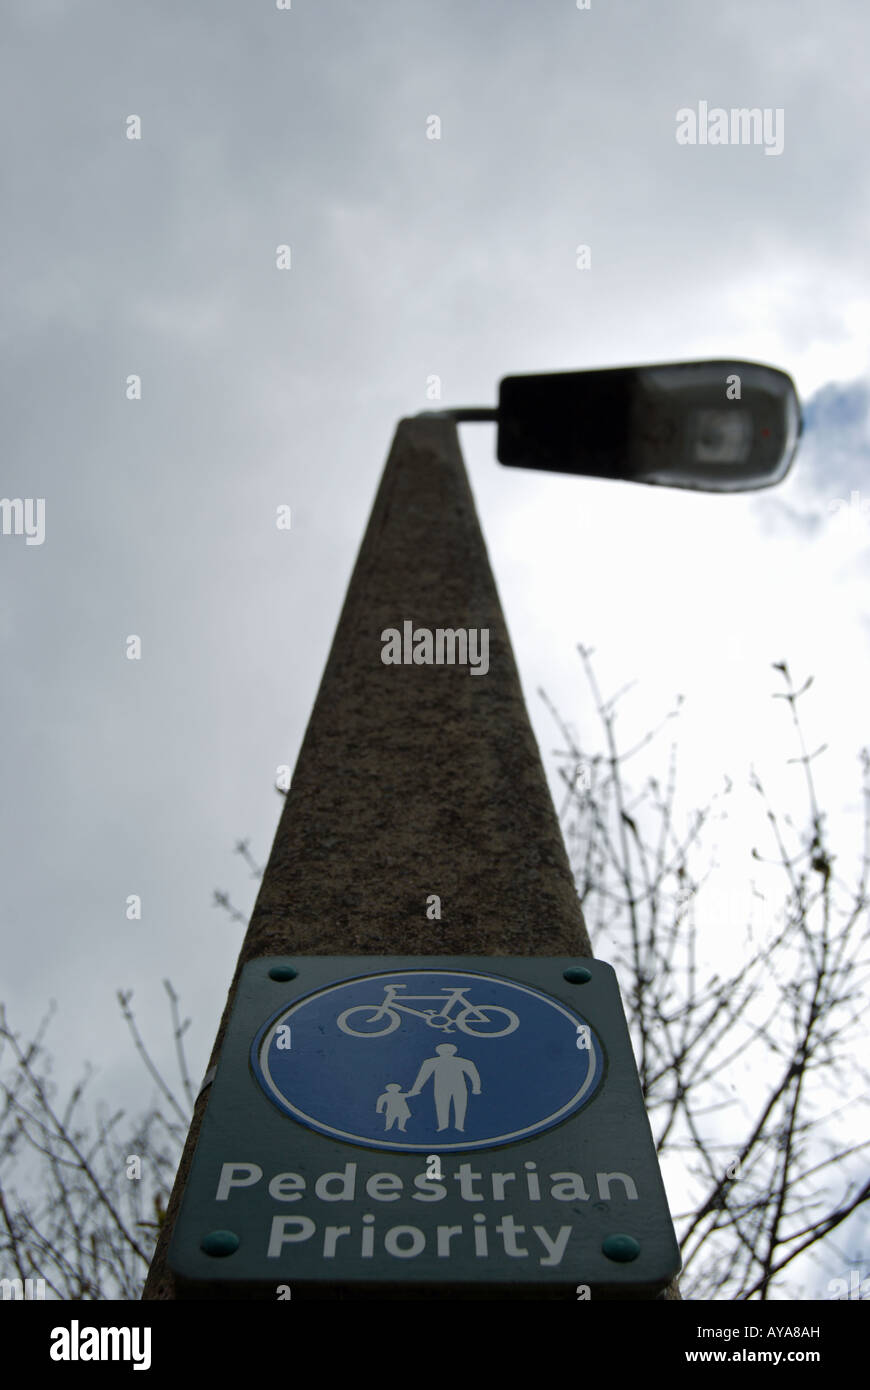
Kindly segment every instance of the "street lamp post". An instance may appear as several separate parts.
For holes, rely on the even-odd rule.
[[[506,378],[498,412],[479,408],[429,413],[400,421],[355,568],[224,1010],[145,1288],[144,1298],[314,1296],[449,1297],[480,1297],[480,1284],[523,1297],[559,1297],[568,1285],[622,1297],[680,1297],[671,1282],[678,1260],[612,971],[595,962],[532,730],[460,451],[457,423],[497,419],[501,462],[528,463],[537,432],[548,466],[650,481],[662,458],[608,447],[584,463],[564,375],[554,388],[546,378]],[[599,1192],[586,1224],[595,1244],[593,1277],[584,1285],[564,1214],[572,1181],[580,1202]],[[745,446],[747,431],[707,419],[707,453]],[[375,1216],[388,1179],[404,1214],[382,1233]],[[747,392],[737,410],[772,430],[777,410]],[[587,1133],[589,1173],[566,1171],[548,1194],[540,1188],[538,1172],[577,1168]],[[424,1227],[422,1202],[443,1200],[456,1219]],[[636,408],[638,383],[623,376],[606,399]],[[719,478],[765,461],[744,448],[740,459],[718,459]],[[491,1224],[481,1208],[471,1224],[479,1177],[494,1205]],[[324,1223],[322,1204],[344,1199],[343,1224]],[[505,1211],[505,1183],[519,1181],[518,1215]],[[587,428],[606,446],[607,428],[594,426],[587,394],[583,412]],[[550,391],[550,419],[535,419],[534,400]],[[516,1233],[540,1232],[537,1259]],[[674,417],[674,390],[655,379]],[[391,1171],[365,1177],[365,1158]],[[553,1225],[539,1223],[549,1195]],[[780,452],[795,442],[783,427]]]

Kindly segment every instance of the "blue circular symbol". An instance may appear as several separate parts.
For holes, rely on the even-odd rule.
[[[600,1040],[583,1017],[538,989],[490,975],[465,971],[416,969],[371,975],[327,986],[284,1007],[259,1030],[250,1054],[254,1073],[269,1099],[301,1123],[333,1138],[372,1148],[440,1153],[484,1148],[525,1139],[557,1124],[586,1104],[601,1084],[605,1057]]]

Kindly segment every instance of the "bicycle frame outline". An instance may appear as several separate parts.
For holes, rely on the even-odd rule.
[[[384,999],[379,1003],[358,1005],[344,1011],[336,1020],[340,1029],[352,1036],[363,1037],[382,1036],[395,1030],[401,1023],[401,1012],[423,1019],[428,1025],[447,1034],[454,1031],[454,1025],[462,1032],[472,1036],[505,1036],[519,1027],[519,1017],[511,1010],[495,1005],[476,1006],[464,996],[471,985],[451,988],[446,986],[439,994],[396,997],[407,987],[404,983],[384,985]],[[368,1024],[373,1025],[385,1018],[389,1020],[388,1027],[375,1031],[357,1032],[348,1023],[349,1016],[361,1010],[369,1012]],[[469,1020],[484,1024],[491,1022],[490,1013],[506,1016],[509,1021],[507,1027],[497,1032],[481,1033],[466,1025]],[[429,1009],[419,1010],[409,1007],[408,1000],[416,1002],[427,1000],[441,1000],[443,1005],[441,1010]],[[451,1017],[451,1011],[458,1002],[462,1006],[459,1014]]]

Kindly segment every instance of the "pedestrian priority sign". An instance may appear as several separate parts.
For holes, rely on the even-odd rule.
[[[180,1297],[329,1298],[653,1298],[679,1270],[679,1257],[614,973],[604,962],[558,958],[398,957],[266,957],[249,962],[242,974],[168,1257]]]

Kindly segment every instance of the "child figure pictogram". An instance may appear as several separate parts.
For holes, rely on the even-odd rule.
[[[400,1131],[405,1132],[406,1121],[411,1115],[411,1111],[405,1099],[399,1083],[388,1083],[385,1092],[378,1098],[376,1110],[378,1114],[384,1112],[386,1123],[386,1131],[390,1130],[397,1120]]]

